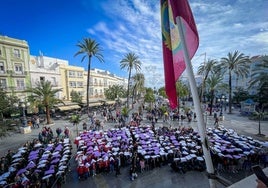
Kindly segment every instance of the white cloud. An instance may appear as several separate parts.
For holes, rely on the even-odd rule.
[[[211,0],[191,0],[190,2],[198,29],[200,40],[199,48],[195,56],[192,61],[195,70],[204,60],[204,53],[206,53],[206,59],[219,59],[226,56],[228,52],[238,50],[248,55],[258,55],[267,52],[268,44],[268,36],[267,32],[268,24],[264,19],[265,11],[264,0],[217,1]],[[110,17],[109,24],[104,22],[103,20],[98,23],[92,28],[88,29],[88,33],[98,36],[109,53],[111,57],[108,57],[118,66],[118,62],[122,59],[123,55],[129,52],[134,52],[139,56],[143,66],[143,72],[148,80],[147,86],[153,87],[157,84],[162,87],[164,83],[162,56],[162,47],[160,21],[160,3],[156,0],[151,1],[139,0],[119,0],[117,1],[109,0],[103,4],[102,9]],[[153,65],[154,70],[147,70]],[[154,82],[151,80],[158,80]]]

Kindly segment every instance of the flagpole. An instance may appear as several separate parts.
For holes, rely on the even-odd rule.
[[[215,175],[215,173],[210,153],[208,140],[206,136],[204,119],[203,117],[202,110],[197,90],[196,83],[193,72],[186,44],[183,31],[182,25],[182,21],[179,15],[176,17],[176,21],[178,28],[180,37],[183,50],[185,65],[186,63],[186,72],[187,72],[190,84],[191,91],[193,99],[195,110],[197,117],[198,130],[201,138],[203,152],[205,160],[209,180],[210,188],[216,188]]]

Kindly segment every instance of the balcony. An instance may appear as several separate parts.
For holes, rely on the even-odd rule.
[[[17,77],[25,77],[27,75],[27,71],[15,71],[11,73],[12,76]]]
[[[13,57],[16,58],[21,58],[21,54],[19,53],[13,53]]]
[[[55,83],[51,83],[52,87],[58,87],[59,86],[58,82],[53,82]]]
[[[7,72],[3,70],[0,70],[0,75],[7,74]]]
[[[0,88],[6,91],[7,89],[8,91],[8,87],[5,85],[1,85]]]
[[[26,89],[25,86],[17,86],[15,89],[18,91],[22,91]]]

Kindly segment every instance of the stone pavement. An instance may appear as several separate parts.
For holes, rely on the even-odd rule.
[[[138,179],[133,182],[129,180],[128,173],[128,168],[122,170],[122,175],[117,178],[113,175],[110,174],[106,175],[99,175],[86,181],[78,181],[77,175],[75,171],[76,164],[72,161],[72,172],[68,176],[67,183],[63,186],[67,188],[80,187],[146,187],[150,186],[157,187],[173,187],[179,185],[182,187],[195,187],[202,188],[209,187],[208,181],[205,172],[188,172],[183,175],[172,172],[169,166],[162,167],[161,169],[156,169],[147,173],[141,174]],[[248,120],[246,117],[240,116],[238,111],[234,111],[234,114],[224,114],[224,121],[220,121],[220,125],[223,125],[224,127],[234,129],[239,134],[253,137],[260,140],[267,140],[268,130],[268,122],[261,122],[261,127],[262,133],[267,136],[260,137],[255,135],[258,133],[258,122],[256,121]],[[38,133],[40,132],[43,125],[41,125],[39,129],[33,129],[32,132],[27,134],[13,133],[9,136],[0,140],[0,156],[4,156],[8,149],[15,150],[20,147],[28,140],[31,140],[38,137]],[[65,120],[54,120],[54,124],[50,126],[55,134],[56,128],[61,127],[63,130],[65,126],[68,126],[72,132],[71,140],[76,136],[76,128],[69,122]],[[183,126],[191,126],[197,130],[197,122],[192,122],[190,123],[186,122],[170,121],[168,125],[161,120],[154,126],[170,126],[174,127]],[[210,116],[205,117],[207,123],[207,127],[214,127],[214,119]],[[104,127],[106,129],[112,128],[116,125],[113,123],[106,123]],[[146,124],[151,123],[144,119],[141,124]],[[82,130],[82,121],[78,127],[80,132]],[[84,121],[88,121],[86,115],[83,115]],[[97,117],[102,120],[102,117]]]

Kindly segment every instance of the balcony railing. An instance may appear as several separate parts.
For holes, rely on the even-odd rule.
[[[58,82],[53,82],[55,83],[51,83],[52,87],[58,87],[59,86]]]
[[[21,91],[26,89],[25,86],[18,86],[17,85],[16,90]]]
[[[6,74],[6,71],[2,70],[0,70],[0,74]]]

